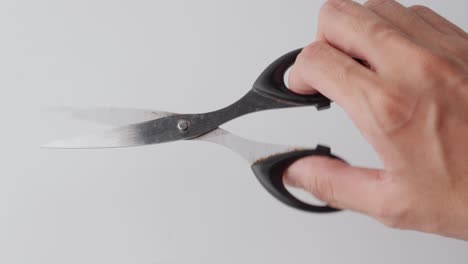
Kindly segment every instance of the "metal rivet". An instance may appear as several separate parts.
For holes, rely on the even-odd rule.
[[[179,120],[177,126],[177,127],[180,132],[184,132],[188,130],[189,126],[189,122],[185,120]]]

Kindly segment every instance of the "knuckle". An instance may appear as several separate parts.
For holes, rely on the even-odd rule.
[[[327,52],[328,48],[328,46],[325,42],[321,41],[317,41],[319,42],[315,42],[307,46],[303,49],[300,56],[306,59],[312,59],[317,56],[321,56],[322,54]]]
[[[405,113],[406,111],[402,110],[402,104],[400,98],[400,96],[391,95],[387,95],[381,102],[382,110],[386,119],[389,119],[390,123],[394,123],[404,119]]]
[[[326,10],[330,8],[340,10],[346,10],[348,6],[349,2],[345,0],[327,0],[324,4],[322,8]]]
[[[411,219],[412,208],[410,203],[403,199],[399,198],[400,199],[385,200],[381,203],[377,209],[376,214],[376,218],[381,222],[387,226],[393,228],[402,229],[409,228],[409,224],[408,219]]]
[[[427,208],[427,206],[420,206],[424,203],[418,202],[418,199],[412,199],[404,198],[410,196],[400,196],[394,199],[382,202],[376,212],[375,218],[388,227],[398,229],[417,229],[426,232],[436,233],[443,229],[445,222],[443,221],[445,212],[439,209]],[[439,207],[443,209],[443,206]]]
[[[461,63],[467,66],[468,66],[468,41],[456,35],[443,35],[440,44],[443,49],[454,55],[459,59]]]
[[[431,66],[439,66],[445,64],[445,59],[441,56],[426,49],[423,49],[420,53],[420,54],[417,58],[420,63],[420,67],[421,66],[425,69],[430,69],[434,68]]]
[[[397,3],[393,0],[369,0],[363,4],[367,7],[375,7],[382,6],[390,4],[394,4]]]
[[[341,71],[342,72],[338,74],[337,78],[341,79],[344,83],[347,83],[349,81],[349,77],[351,76],[355,76],[357,75],[356,73],[360,71],[360,65],[356,65],[358,64],[353,60],[349,60],[349,61],[342,63]]]
[[[459,95],[460,93],[460,98],[466,98],[465,101],[467,101],[468,99],[468,75],[465,76],[460,78],[460,79],[456,85],[457,88],[458,86]],[[467,103],[466,105],[468,105]],[[468,175],[467,176],[468,178]]]
[[[337,12],[335,11],[344,12],[348,10],[348,1],[340,0],[327,0],[322,6],[320,9],[319,14],[319,19],[320,21],[329,19],[333,19],[334,15]]]
[[[424,14],[432,12],[432,8],[431,10],[429,7],[422,5],[413,5],[408,8],[417,13],[421,13]]]
[[[370,22],[365,26],[367,31],[369,35],[374,36],[377,40],[382,41],[388,42],[396,40],[400,41],[402,37],[402,33],[398,31],[384,20],[377,20],[379,21],[374,21]]]
[[[412,98],[410,99],[403,94],[396,91],[390,92],[391,89],[382,89],[387,91],[380,93],[378,98],[375,102],[374,108],[375,107],[374,111],[377,115],[375,118],[383,130],[385,134],[390,135],[397,133],[400,129],[405,127],[411,120],[414,113],[417,101]]]
[[[405,229],[405,225],[404,222],[401,217],[394,215],[393,216],[384,218],[380,220],[384,225],[390,228],[399,229]]]
[[[413,224],[413,226],[418,226],[421,231],[432,233],[438,233],[442,230],[446,230],[446,218],[445,213],[433,212],[429,212],[431,213],[426,213],[421,215],[418,219],[419,220],[417,224]]]
[[[438,78],[443,77],[451,77],[455,69],[454,64],[449,58],[439,53],[434,52],[428,49],[420,49],[414,57],[416,61],[416,68],[421,75],[425,78],[429,78],[429,80],[438,81]]]

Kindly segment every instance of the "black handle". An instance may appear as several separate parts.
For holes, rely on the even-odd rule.
[[[271,194],[280,201],[289,206],[304,211],[318,213],[329,213],[338,211],[340,210],[327,206],[321,206],[308,204],[294,197],[286,188],[283,182],[283,173],[293,162],[307,156],[319,155],[341,160],[341,159],[331,154],[330,148],[322,146],[317,146],[317,148],[313,150],[300,150],[272,156],[266,159],[260,160],[254,163],[251,168],[259,181],[267,190]]]
[[[330,108],[330,100],[321,94],[305,95],[297,94],[289,90],[284,82],[284,76],[286,72],[294,63],[302,49],[297,49],[281,57],[268,66],[255,82],[253,88],[253,90],[264,96],[269,96],[283,101],[286,103],[298,106],[314,105],[319,110]]]

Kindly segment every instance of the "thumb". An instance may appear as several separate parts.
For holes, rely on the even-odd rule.
[[[382,179],[380,170],[353,167],[341,161],[324,157],[314,157],[310,156],[299,160],[294,163],[286,170],[284,179],[287,184],[296,187],[301,188],[311,193],[318,199],[334,207],[345,209],[349,209],[371,215],[378,209],[384,183]]]

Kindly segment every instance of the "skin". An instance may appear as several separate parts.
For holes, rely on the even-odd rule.
[[[348,0],[328,0],[320,11],[317,41],[306,47],[299,56],[290,74],[289,88],[298,93],[310,94],[318,91],[331,99],[344,109],[380,157],[384,168],[380,170],[356,167],[323,157],[307,157],[292,164],[286,172],[285,177],[287,183],[305,190],[334,207],[351,210],[368,215],[393,228],[416,230],[460,239],[468,240],[468,34],[427,7],[421,6],[406,7],[393,0],[372,0],[362,5]],[[355,58],[365,62],[360,64]]]

